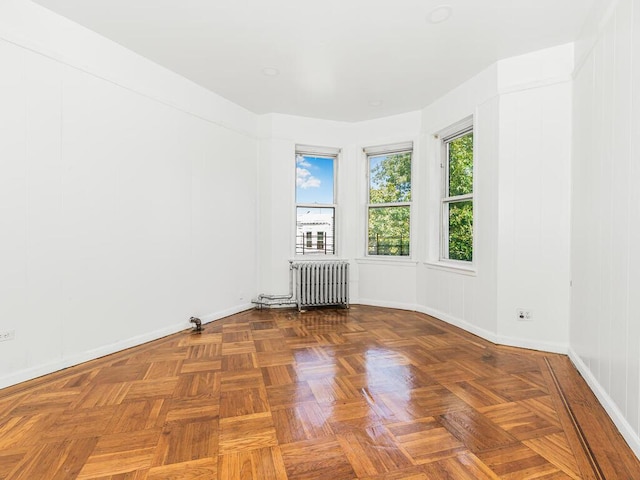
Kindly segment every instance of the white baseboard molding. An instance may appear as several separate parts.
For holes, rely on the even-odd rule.
[[[205,324],[245,311],[252,309],[256,306],[250,302],[243,304],[225,310],[199,317],[204,325]]]
[[[418,306],[417,311],[431,316],[469,332],[493,343],[500,345],[522,348],[552,353],[568,354],[568,345],[551,342],[544,342],[520,338],[516,338],[497,334],[445,313],[428,307]]]
[[[500,344],[499,336],[495,333],[462,320],[435,309],[423,306],[418,306],[417,311],[431,316],[469,332],[493,343]]]
[[[0,377],[0,389],[8,387],[74,366],[130,348],[174,334],[192,327],[190,323],[181,322],[170,326],[140,335],[61,359],[57,361],[31,367]],[[200,317],[203,323],[207,323],[253,308],[252,304],[248,303]]]
[[[416,311],[418,306],[414,304],[407,304],[399,302],[382,301],[370,299],[362,298],[350,302],[351,305],[363,305],[380,307],[397,309],[401,310]]]
[[[564,344],[548,342],[532,341],[526,339],[514,338],[499,335],[494,343],[500,344],[501,345],[515,347],[551,353],[567,355],[568,353],[568,345]]]
[[[568,354],[568,345],[549,342],[532,341],[532,340],[503,336],[477,326],[435,309],[415,304],[407,304],[396,302],[381,301],[361,298],[356,302],[352,303],[414,311],[429,315],[480,337],[493,343],[510,346],[553,353]]]
[[[588,367],[574,350],[569,348],[569,357],[596,396],[603,407],[618,429],[620,433],[638,458],[640,458],[640,437],[624,417],[624,415],[603,387],[598,381]]]

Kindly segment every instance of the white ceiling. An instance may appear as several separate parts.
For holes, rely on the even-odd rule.
[[[422,108],[497,60],[575,40],[594,0],[223,0],[34,0],[39,4],[103,35],[258,114],[273,112],[336,120],[357,121],[405,112]],[[452,16],[443,23],[431,23],[426,19],[435,8],[445,3],[451,7]],[[262,73],[265,68],[278,69],[279,75],[269,76]]]

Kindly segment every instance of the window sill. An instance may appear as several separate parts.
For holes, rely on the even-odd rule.
[[[292,261],[329,261],[342,260],[342,258],[336,255],[330,254],[308,254],[306,255],[295,255],[289,259]]]
[[[424,262],[424,264],[427,268],[441,271],[445,271],[458,274],[470,276],[477,276],[477,269],[473,266],[463,264],[459,264],[451,262],[437,261],[433,261],[431,262]]]
[[[355,259],[356,263],[366,265],[382,265],[389,266],[389,265],[405,267],[415,267],[418,263],[418,262],[409,258],[388,257],[383,257],[363,257]]]

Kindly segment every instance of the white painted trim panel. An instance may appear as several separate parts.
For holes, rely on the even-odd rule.
[[[639,459],[640,457],[640,437],[634,431],[632,427],[625,418],[622,412],[595,377],[587,366],[576,352],[570,347],[568,354],[575,367],[580,373],[596,396],[599,401],[620,432],[623,437]]]

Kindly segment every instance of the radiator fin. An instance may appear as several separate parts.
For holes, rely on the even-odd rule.
[[[298,261],[292,262],[291,267],[296,270],[296,296],[299,310],[308,306],[319,306],[342,305],[348,308],[349,304],[349,263],[345,261]]]

